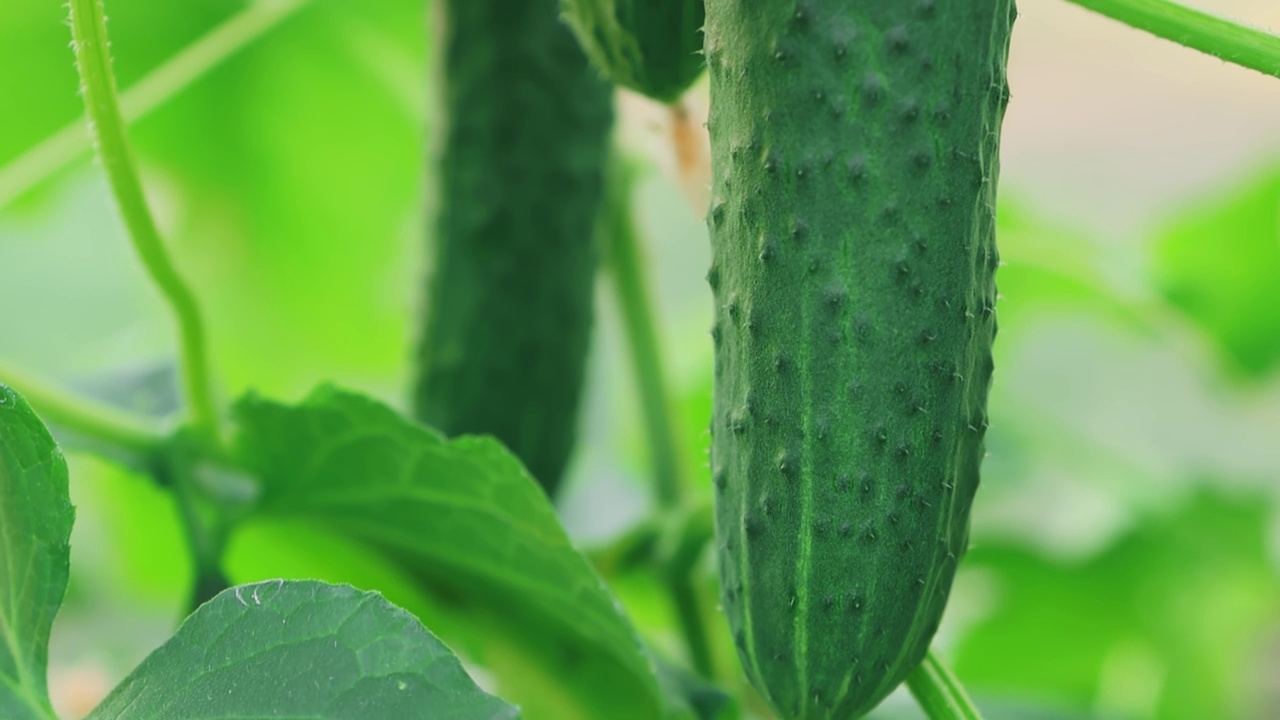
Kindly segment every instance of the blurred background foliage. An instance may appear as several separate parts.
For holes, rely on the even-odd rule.
[[[938,643],[992,718],[1264,719],[1280,713],[1280,137],[1280,97],[1274,84],[1069,9],[1027,0],[1013,51],[1014,100],[1007,125],[1000,225],[1002,301],[988,463],[975,512],[972,542]],[[423,0],[317,0],[281,3],[278,21],[239,39],[224,61],[169,96],[131,129],[164,233],[205,304],[222,395],[229,399],[249,389],[294,400],[319,380],[332,379],[404,406],[407,363],[415,337],[432,177],[424,171],[434,143],[432,17]],[[173,407],[172,330],[167,313],[135,262],[96,165],[83,153],[0,205],[0,359],[101,397],[159,414]],[[71,591],[55,632],[53,686],[68,717],[74,717],[169,633],[191,573],[169,498],[145,480],[100,459],[73,453],[73,497],[78,507]],[[702,277],[709,254],[699,211],[706,167],[675,163],[667,114],[633,97],[623,97],[622,141],[654,163],[635,196],[683,431],[685,463],[702,496],[708,497],[705,428],[710,410],[710,297]],[[608,281],[600,287],[600,312],[580,448],[561,510],[569,529],[585,545],[606,541],[646,514],[649,505],[642,431]],[[0,177],[23,154],[77,119],[81,110],[62,5],[36,0],[10,0],[0,6]],[[326,540],[321,531],[276,526],[247,528],[233,543],[230,570],[238,581],[283,574],[359,577],[429,619],[448,622],[374,557]],[[250,3],[228,0],[109,0],[118,79],[126,89],[206,33],[250,10]],[[670,609],[654,578],[640,571],[616,578],[613,585],[651,642],[676,649]],[[1222,3],[1260,25],[1280,19],[1265,1]],[[901,693],[876,712],[882,718],[918,717]],[[717,627],[724,667],[734,662],[723,627]],[[688,100],[695,113],[707,102],[701,87]]]

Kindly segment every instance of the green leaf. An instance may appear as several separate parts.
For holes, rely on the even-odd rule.
[[[75,513],[70,503],[66,462],[52,437],[21,396],[0,383],[0,637],[0,717],[9,720],[43,720],[54,717],[48,698],[46,675],[50,629],[66,592],[69,572],[69,540]]]
[[[1089,312],[1103,319],[1115,321],[1138,333],[1150,332],[1151,318],[1143,313],[1145,283],[1138,273],[1127,273],[1123,264],[1115,261],[1115,251],[1094,238],[1039,212],[1015,196],[1002,198],[998,210],[998,227],[1001,265],[997,280],[1002,300],[999,304],[1001,339],[996,345],[997,354],[1003,352],[1006,330],[1020,331],[1023,326],[1033,326],[1049,314]]]
[[[1083,561],[1054,559],[1016,544],[992,542],[973,546],[965,561],[964,572],[987,589],[983,594],[994,604],[966,636],[956,655],[956,670],[977,697],[1039,697],[1093,716],[1183,720],[1251,717],[1250,708],[1268,707],[1264,687],[1247,683],[1266,654],[1265,636],[1280,622],[1280,582],[1267,551],[1267,528],[1272,512],[1264,496],[1201,491],[1169,513],[1149,516],[1107,550]]]
[[[451,599],[461,614],[496,628],[506,660],[516,654],[520,662],[490,668],[513,679],[504,692],[525,707],[527,717],[538,717],[521,692],[520,676],[540,672],[568,698],[577,718],[651,719],[661,714],[662,702],[649,658],[642,652],[636,633],[595,572],[570,543],[543,491],[509,452],[491,438],[467,437],[449,441],[367,398],[327,386],[314,391],[300,406],[288,406],[252,396],[240,401],[235,412],[240,428],[238,453],[263,483],[257,516],[318,521],[333,532],[363,542],[390,557],[441,598]]]
[[[185,621],[172,638],[152,654],[90,715],[89,720],[242,720],[301,718],[308,720],[370,720],[377,718],[437,720],[504,720],[518,717],[516,709],[478,689],[452,652],[411,615],[374,593],[313,581],[278,580],[230,588],[204,605]]]
[[[1253,180],[1206,205],[1186,213],[1160,236],[1156,250],[1156,277],[1160,289],[1169,302],[1200,327],[1216,345],[1229,370],[1242,377],[1260,377],[1275,369],[1280,360],[1280,178],[1278,170]]]

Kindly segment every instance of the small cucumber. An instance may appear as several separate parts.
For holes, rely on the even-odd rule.
[[[446,0],[442,106],[447,133],[438,169],[439,207],[424,337],[419,348],[414,404],[416,417],[450,435],[469,433],[494,435],[517,454],[550,495],[557,489],[573,445],[591,326],[597,251],[593,240],[600,207],[613,118],[612,89],[590,65],[569,29],[560,21],[557,0]]]
[[[674,102],[701,74],[704,67],[701,34],[704,18],[704,0],[562,0],[564,15],[594,63],[614,82],[664,102]]]
[[[994,216],[1000,130],[1008,96],[1006,60],[1014,9],[1010,0],[707,0],[705,43],[710,78],[713,181],[709,218],[714,260],[708,277],[715,299],[715,385],[712,450],[723,601],[747,673],[784,720],[850,719],[868,713],[922,660],[939,623],[967,537],[970,505],[978,484],[996,323]]]

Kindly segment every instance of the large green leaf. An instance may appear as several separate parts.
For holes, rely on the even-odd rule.
[[[331,531],[379,549],[442,598],[451,599],[461,612],[498,627],[505,649],[521,659],[510,675],[540,674],[560,688],[579,718],[653,719],[662,713],[662,701],[650,662],[621,609],[583,557],[572,546],[543,491],[509,452],[490,438],[464,437],[450,442],[372,400],[330,387],[321,387],[295,407],[251,396],[238,403],[239,453],[263,485],[257,512],[258,517],[318,521]],[[514,682],[508,696],[527,706],[519,688],[529,685]],[[537,708],[525,706],[527,717],[537,717]]]
[[[1280,365],[1280,172],[1272,172],[1250,181],[1178,218],[1158,239],[1156,258],[1157,281],[1166,298],[1209,335],[1229,369],[1242,376],[1262,376]]]
[[[478,689],[451,651],[413,617],[376,594],[319,582],[278,580],[227,589],[195,612],[168,642],[149,656],[90,716],[89,720],[244,720],[302,718],[309,720],[370,720],[378,718],[405,720],[506,720],[518,717],[516,709]]]
[[[7,720],[43,720],[53,717],[48,698],[46,675],[50,629],[67,587],[69,568],[69,540],[75,514],[68,495],[68,476],[65,461],[48,431],[18,394],[0,383],[0,639],[0,718]]]

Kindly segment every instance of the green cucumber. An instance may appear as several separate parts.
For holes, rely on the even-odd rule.
[[[490,434],[515,452],[550,495],[557,489],[573,445],[593,314],[593,286],[598,250],[594,243],[613,119],[612,89],[590,65],[570,30],[560,21],[557,0],[446,0],[442,104],[447,133],[438,171],[439,207],[424,335],[419,348],[414,393],[415,417],[447,434]]]
[[[1006,61],[1014,10],[1012,0],[707,0],[705,42],[710,75],[713,182],[709,218],[714,260],[708,277],[715,299],[715,385],[712,450],[723,601],[747,674],[784,720],[859,717],[879,703],[922,660],[940,621],[958,562],[967,547],[969,509],[979,481],[996,322],[994,215],[1000,129],[1008,97]]]
[[[704,18],[704,0],[562,0],[564,15],[594,63],[614,82],[664,102],[674,102],[701,74],[704,67],[701,34]]]

